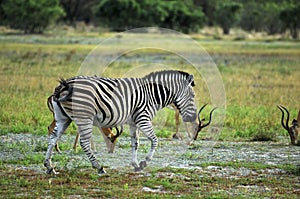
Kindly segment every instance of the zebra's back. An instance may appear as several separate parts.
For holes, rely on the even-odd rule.
[[[62,108],[69,118],[77,121],[83,118],[94,118],[96,126],[106,127],[117,126],[115,125],[123,124],[131,120],[137,108],[146,104],[142,103],[141,92],[141,88],[143,88],[144,80],[139,78],[121,78],[117,79],[111,78],[87,77],[81,76],[66,80],[64,88],[60,88],[60,92],[55,93],[56,97],[61,105]],[[73,92],[70,96],[66,91]]]

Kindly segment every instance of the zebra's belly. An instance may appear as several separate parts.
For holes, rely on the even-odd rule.
[[[103,114],[96,114],[94,118],[93,125],[102,128],[113,127],[121,125],[130,123],[131,119],[130,115],[129,115],[126,117],[114,117],[116,118],[109,117],[103,118]]]

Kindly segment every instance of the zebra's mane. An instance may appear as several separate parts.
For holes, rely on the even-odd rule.
[[[56,87],[54,91],[53,96],[57,96],[63,87],[68,87],[67,82],[68,81],[63,78],[61,78],[57,81],[60,83],[59,86]]]
[[[156,71],[149,74],[143,77],[143,78],[148,79],[155,79],[155,77],[164,75],[177,74],[175,73],[180,74],[186,79],[190,76],[190,74],[186,72],[177,70],[165,70],[161,71]],[[194,80],[191,85],[194,86],[195,86]]]
[[[177,70],[161,70],[163,71],[158,71],[152,72],[144,76],[143,79],[156,79],[156,77],[168,75],[172,75],[175,74],[183,76],[183,79],[189,79],[187,78],[191,75],[188,73],[183,71]],[[75,76],[65,80],[66,79],[61,78],[58,80],[60,83],[60,84],[55,90],[54,95],[57,95],[62,88],[68,88],[68,82],[78,79],[85,79],[87,78],[92,79],[96,78],[94,79],[100,78],[95,75],[96,76],[85,76],[81,75],[79,76]],[[194,79],[191,85],[194,86],[195,86]]]

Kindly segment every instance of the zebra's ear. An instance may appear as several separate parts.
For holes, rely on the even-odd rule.
[[[194,86],[195,85],[194,82],[194,76],[190,74],[187,78],[187,80],[186,80],[188,84],[189,85]]]

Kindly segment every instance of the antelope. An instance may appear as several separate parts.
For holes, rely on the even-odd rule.
[[[198,121],[199,125],[195,135],[193,138],[189,131],[187,124],[186,122],[185,124],[186,130],[189,138],[192,138],[193,140],[197,140],[198,135],[201,130],[206,127],[211,123],[212,115],[216,107],[211,110],[209,115],[209,120],[206,124],[202,124],[205,120],[206,119],[201,119],[200,114],[203,109],[208,105],[206,104],[204,104],[200,109],[198,113]],[[182,137],[183,136],[179,135],[178,131],[180,123],[179,115],[179,111],[176,109],[175,105],[172,104],[169,106],[175,110],[176,131],[176,133],[174,133],[172,137],[175,139],[182,139]]]
[[[300,129],[299,125],[300,121],[300,110],[299,110],[297,118],[297,120],[295,119],[294,118],[292,122],[290,127],[289,124],[289,122],[290,114],[288,110],[283,106],[281,105],[276,106],[279,108],[282,114],[281,120],[281,124],[286,131],[287,131],[289,135],[291,140],[291,144],[294,145],[300,145],[300,141],[298,141],[298,137]],[[285,117],[284,110],[287,114],[287,118],[285,124],[284,121],[284,115]]]

